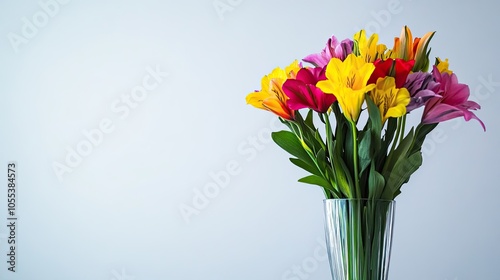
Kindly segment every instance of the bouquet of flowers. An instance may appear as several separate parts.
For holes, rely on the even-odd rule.
[[[431,67],[429,58],[430,50],[429,43],[435,32],[430,32],[419,38],[413,38],[410,29],[405,26],[400,36],[395,38],[392,49],[378,43],[378,34],[373,34],[368,38],[364,29],[355,34],[353,39],[346,39],[340,42],[333,35],[328,41],[325,48],[319,53],[306,56],[303,60],[309,67],[296,60],[284,69],[278,67],[262,78],[261,89],[247,95],[246,100],[249,105],[275,113],[290,130],[272,133],[272,139],[282,148],[293,156],[289,161],[311,174],[298,181],[321,186],[327,198],[357,198],[393,200],[401,191],[401,187],[422,164],[421,148],[427,135],[441,122],[460,117],[466,120],[476,119],[485,130],[484,123],[471,111],[481,109],[478,103],[469,100],[469,86],[459,83],[456,75],[449,68],[448,59],[437,58]],[[420,123],[416,127],[406,128],[407,114],[416,113],[419,107],[423,107]],[[322,123],[321,131],[315,124]]]

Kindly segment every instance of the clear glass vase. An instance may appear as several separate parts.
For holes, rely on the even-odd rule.
[[[389,267],[394,218],[395,202],[394,200],[344,199],[324,199],[326,240],[328,253],[333,280],[387,280]]]

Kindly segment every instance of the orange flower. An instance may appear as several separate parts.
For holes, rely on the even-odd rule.
[[[275,114],[287,120],[294,120],[295,115],[295,111],[289,108],[287,104],[288,99],[282,88],[284,82],[289,78],[295,78],[300,66],[297,60],[284,69],[277,67],[271,73],[263,77],[261,81],[261,90],[253,92],[247,95],[246,100],[247,103],[257,108],[273,112]]]
[[[399,58],[407,61],[411,60],[415,60],[415,64],[413,68],[413,72],[424,70],[422,71],[427,71],[429,64],[429,52],[427,51],[429,43],[435,32],[429,32],[425,34],[422,38],[415,38],[414,40],[411,31],[406,25],[404,27],[399,38],[397,36],[394,40],[394,46],[389,56],[392,58]]]

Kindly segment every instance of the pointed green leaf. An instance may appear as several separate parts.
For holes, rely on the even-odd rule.
[[[326,146],[319,132],[319,130],[316,130],[314,134],[314,137],[321,148],[326,150]]]
[[[287,131],[278,131],[271,134],[272,138],[276,144],[289,153],[294,156],[302,160],[303,161],[311,164],[312,162],[311,158],[302,145],[300,141],[294,133]]]
[[[420,124],[417,128],[415,134],[415,139],[412,147],[409,153],[412,154],[415,152],[420,151],[423,144],[427,135],[439,124],[436,123],[434,124]]]
[[[337,185],[340,191],[347,197],[348,197],[352,198],[353,196],[354,191],[352,189],[354,186],[353,181],[351,177],[350,172],[347,166],[343,160],[338,153],[334,153],[334,157],[333,161],[334,167],[335,177],[337,181]]]
[[[359,162],[360,168],[360,173],[362,173],[370,164],[372,160],[372,139],[371,134],[368,130],[368,133],[364,133],[363,137],[360,142],[359,144],[358,151]]]
[[[368,108],[369,117],[363,134],[360,133],[359,136],[361,140],[359,141],[358,154],[360,162],[360,172],[363,172],[376,157],[380,151],[381,145],[381,136],[382,124],[381,120],[380,111],[378,107],[374,103],[368,95],[365,99],[366,100]]]
[[[315,175],[309,175],[298,180],[299,182],[316,185],[320,186],[327,189],[331,189],[331,187],[330,183],[323,178],[319,176]]]
[[[382,122],[379,109],[374,103],[369,96],[366,97],[367,107],[368,105],[369,119],[370,129],[376,142],[374,142],[374,149],[378,150],[380,144],[381,138]]]
[[[395,136],[397,128],[397,124],[398,120],[397,118],[390,118],[387,120],[387,124],[384,135],[382,139],[381,146],[380,150],[378,151],[377,162],[377,170],[381,170],[387,159],[387,155],[388,153],[389,147]]]
[[[315,128],[313,120],[313,110],[310,109],[306,117],[305,121],[304,121],[306,125],[313,129]]]
[[[316,166],[312,165],[309,164],[299,159],[295,158],[290,158],[290,161],[295,165],[307,171],[312,174],[316,175],[321,176],[321,174],[318,170]]]
[[[368,183],[369,198],[372,199],[380,199],[384,189],[385,183],[385,179],[380,173],[375,170],[374,165],[371,165],[369,174]]]
[[[422,165],[422,156],[421,152],[416,152],[408,157],[404,157],[397,162],[396,163],[393,169],[390,173],[388,177],[386,186],[383,194],[383,198],[388,199],[394,199],[403,184],[409,181],[410,176]]]
[[[324,149],[320,149],[316,155],[316,161],[319,165],[322,170],[326,170],[327,168],[327,163],[325,151]]]
[[[384,146],[389,147],[389,146],[393,139],[395,135],[397,127],[397,118],[390,118],[387,120],[387,124],[384,136],[383,138],[383,142]],[[386,148],[385,148],[386,150],[388,149]]]
[[[344,158],[347,165],[351,171],[354,170],[354,160],[353,162],[354,156],[354,142],[352,142],[358,139],[353,139],[353,129],[358,129],[354,127],[350,123],[346,123],[347,128],[347,132],[345,135],[345,142],[342,144],[345,146],[343,146],[345,154]]]
[[[389,153],[387,161],[385,164],[383,172],[384,177],[388,177],[389,173],[392,173],[395,164],[402,159],[407,157],[408,151],[410,148],[414,138],[414,129],[412,128],[404,139],[400,142],[395,150]]]

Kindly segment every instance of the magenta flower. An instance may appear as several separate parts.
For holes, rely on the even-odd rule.
[[[456,74],[440,73],[436,66],[434,66],[432,74],[436,82],[441,83],[437,93],[443,97],[431,97],[426,103],[422,118],[422,124],[428,124],[437,123],[463,116],[465,120],[475,119],[479,121],[484,130],[486,130],[483,122],[472,112],[469,110],[475,110],[480,109],[480,105],[473,101],[468,100],[470,93],[469,87],[467,85],[459,83]]]
[[[352,40],[348,39],[344,39],[340,44],[335,36],[332,36],[328,41],[325,48],[323,49],[321,53],[313,54],[306,56],[302,61],[310,63],[317,67],[324,67],[327,65],[331,58],[337,58],[342,61],[352,52],[354,44]]]
[[[422,106],[432,97],[443,97],[436,93],[440,88],[440,84],[434,81],[433,74],[426,72],[416,72],[408,75],[404,87],[408,89],[411,98],[410,102],[407,106],[406,110],[409,112]]]
[[[326,80],[325,72],[325,68],[319,67],[314,68],[303,68],[299,70],[295,79],[287,79],[282,87],[284,92],[289,98],[287,105],[291,110],[298,110],[304,108],[310,108],[317,112],[322,113],[327,112],[330,106],[336,101],[336,97],[332,94],[327,94],[316,87],[316,83],[321,80]]]

